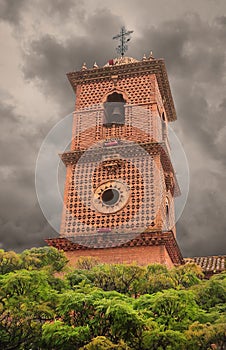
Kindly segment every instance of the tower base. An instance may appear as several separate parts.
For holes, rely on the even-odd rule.
[[[170,268],[176,265],[184,264],[184,260],[172,231],[166,232],[147,232],[140,234],[135,238],[118,246],[111,247],[109,243],[104,247],[88,247],[75,243],[68,237],[46,239],[47,244],[65,252],[66,255],[69,260],[70,265],[75,266],[80,257],[91,257],[98,258],[100,262],[107,263],[136,263],[140,265],[146,265],[154,263],[158,263],[163,264]]]

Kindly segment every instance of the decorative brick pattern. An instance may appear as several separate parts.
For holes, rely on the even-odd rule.
[[[149,104],[158,102],[159,106],[163,109],[163,104],[160,98],[160,94],[158,88],[157,81],[155,75],[146,75],[117,79],[116,85],[112,80],[97,82],[89,83],[81,85],[79,93],[79,100],[76,104],[76,110],[85,109],[90,107],[96,105],[106,102],[107,95],[111,94],[114,91],[116,91],[123,94],[128,104],[135,105]]]
[[[144,231],[148,228],[155,230],[166,229],[165,210],[165,202],[166,190],[164,173],[161,163],[160,158],[158,154],[151,156],[147,153],[144,153],[142,148],[138,149],[132,148],[133,153],[136,149],[137,154],[130,155],[130,146],[126,144],[121,150],[117,149],[118,154],[123,148],[122,157],[122,164],[114,172],[108,171],[108,166],[112,161],[101,162],[101,149],[98,149],[99,153],[95,152],[97,160],[95,162],[95,155],[85,152],[84,161],[81,157],[79,162],[70,166],[71,172],[71,177],[68,177],[67,190],[67,197],[65,197],[65,208],[64,227],[60,233],[64,236],[69,236],[84,233],[96,233],[98,229],[107,227],[117,232],[137,229],[139,232]],[[95,209],[92,202],[93,195],[96,188],[109,180],[120,180],[127,185],[131,194],[127,205],[121,210],[113,214],[102,214]],[[171,198],[172,206],[173,202]]]
[[[125,140],[132,141],[137,143],[152,142],[164,142],[163,138],[162,121],[159,110],[156,104],[141,106],[137,105],[135,106],[125,105],[125,125],[112,125],[112,128],[103,127],[104,112],[103,105],[92,106],[82,111],[76,111],[74,114],[74,121],[72,135],[72,139],[71,152],[78,149],[85,150],[93,145],[97,142],[103,139],[121,138]]]
[[[60,239],[46,240],[49,244],[65,250],[70,258],[75,260],[81,255],[99,256],[103,261],[110,262],[136,261],[141,264],[147,264],[153,262],[163,263],[170,267],[174,264],[182,264],[183,260],[175,239],[174,212],[174,197],[180,193],[170,158],[167,135],[167,123],[176,119],[175,111],[163,60],[152,60],[144,62],[135,62],[123,65],[119,63],[113,67],[106,67],[87,70],[83,67],[83,71],[70,73],[68,77],[76,93],[76,106],[73,125],[71,151],[60,155],[67,169]],[[105,125],[104,106],[108,96],[114,92],[121,94],[125,103],[123,116],[124,120],[122,125],[114,123],[109,126]],[[111,211],[107,209],[108,204],[102,204],[102,192],[106,189],[111,191],[111,186],[118,197],[111,205]]]

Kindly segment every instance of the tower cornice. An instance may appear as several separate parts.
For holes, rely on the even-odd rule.
[[[151,142],[149,143],[139,143],[139,145],[145,149],[150,155],[154,155],[158,154],[161,156],[161,160],[162,166],[165,172],[172,173],[173,175],[173,183],[171,186],[172,195],[176,197],[180,195],[180,190],[171,160],[169,152],[167,146],[165,142]],[[86,150],[82,150],[68,151],[63,153],[59,155],[66,166],[76,164],[81,157],[85,153],[90,154],[90,158],[93,161],[100,162],[102,158],[103,154],[105,154],[103,147],[96,147]],[[128,146],[131,144],[126,144],[127,153],[128,157],[132,157],[134,152],[133,143],[131,143],[132,148]],[[112,157],[114,155],[116,149],[120,153],[124,146],[118,146],[114,148],[114,152],[112,153]]]
[[[85,84],[89,84],[92,82],[96,82],[120,79],[141,75],[146,75],[155,74],[158,82],[159,88],[164,105],[167,115],[169,121],[175,121],[177,118],[174,104],[172,96],[167,73],[165,64],[164,59],[153,59],[149,60],[124,64],[117,64],[109,65],[99,68],[95,68],[72,72],[67,73],[67,76],[76,95],[77,86]]]
[[[60,250],[69,251],[74,251],[78,250],[80,251],[89,250],[93,250],[89,246],[93,238],[95,240],[96,248],[101,250],[105,249],[107,255],[109,249],[113,249],[130,247],[151,246],[165,246],[168,253],[174,265],[180,265],[184,263],[183,257],[181,253],[178,245],[174,235],[172,231],[166,232],[146,232],[138,235],[133,239],[121,244],[116,247],[114,244],[114,236],[110,234],[109,238],[104,237],[95,237],[89,236],[87,240],[88,246],[86,244],[82,245],[75,242],[83,239],[84,243],[86,243],[84,236],[75,238],[76,237],[67,237],[53,238],[45,239],[48,245],[55,247]]]

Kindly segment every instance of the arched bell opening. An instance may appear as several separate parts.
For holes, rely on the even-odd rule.
[[[122,94],[115,92],[113,92],[113,93],[107,96],[107,100],[104,104],[104,118],[103,125],[109,127],[113,125],[121,125],[125,124],[125,108],[124,106],[126,102]]]

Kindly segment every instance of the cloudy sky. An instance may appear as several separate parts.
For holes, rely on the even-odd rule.
[[[174,127],[187,155],[190,171],[190,188],[186,206],[177,226],[177,238],[184,256],[226,254],[226,84],[226,0],[104,0],[0,0],[0,38],[1,44],[0,67],[1,124],[0,151],[1,156],[0,171],[0,196],[1,200],[0,213],[0,240],[2,248],[20,251],[26,248],[43,245],[43,238],[58,236],[48,223],[39,206],[35,188],[35,166],[40,147],[47,134],[56,123],[72,112],[74,104],[74,94],[65,75],[68,71],[79,70],[84,60],[90,68],[96,60],[100,67],[115,55],[115,43],[111,40],[123,24],[134,32],[127,55],[139,59],[152,50],[155,57],[165,59],[178,117]]]

